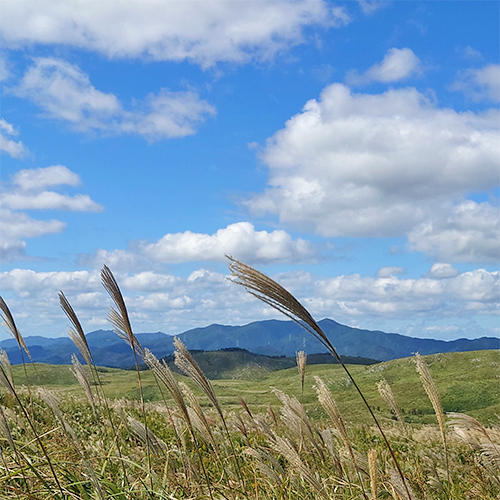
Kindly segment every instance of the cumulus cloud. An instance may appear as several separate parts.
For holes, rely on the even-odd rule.
[[[377,274],[377,278],[390,278],[395,275],[399,275],[407,273],[406,272],[405,268],[399,267],[390,266],[388,267],[383,267],[378,270]]]
[[[80,194],[69,195],[47,190],[47,187],[64,185],[77,186],[81,182],[78,175],[62,165],[57,165],[44,168],[19,170],[11,179],[10,183],[3,186],[0,201],[0,232],[2,239],[0,246],[0,261],[12,261],[25,258],[26,248],[25,238],[33,238],[62,232],[66,226],[64,222],[57,220],[36,220],[21,210],[54,210],[96,212],[102,211],[103,207],[94,201],[87,195]]]
[[[454,268],[452,265],[445,263],[434,263],[431,268],[426,277],[430,277],[438,279],[445,278],[449,278],[456,277],[459,273],[458,269]]]
[[[278,52],[304,41],[302,32],[305,27],[316,25],[327,27],[343,26],[351,20],[343,8],[329,6],[325,0],[254,0],[250,2],[235,2],[231,0],[219,0],[215,2],[200,2],[196,0],[156,0],[145,2],[138,0],[130,0],[126,2],[101,2],[90,5],[76,0],[43,0],[35,2],[28,0],[5,0],[2,5],[2,16],[1,35],[6,46],[15,48],[37,44],[62,44],[99,52],[110,58],[139,58],[177,61],[188,60],[207,68],[220,61],[241,62],[252,60],[269,60]]]
[[[365,73],[360,74],[355,70],[349,71],[346,75],[346,83],[351,86],[358,85],[364,85],[373,82],[377,82],[388,83],[400,81],[421,73],[422,69],[420,60],[411,49],[407,48],[397,49],[399,48],[390,48],[381,63],[376,64],[370,68]]]
[[[62,60],[53,58],[37,58],[27,70],[18,86],[9,91],[14,94],[32,101],[43,110],[45,117],[67,122],[74,130],[83,132],[92,131],[115,135],[127,134],[143,136],[150,140],[157,140],[165,138],[182,137],[194,134],[198,124],[204,121],[205,116],[215,114],[215,108],[199,97],[197,93],[191,90],[175,92],[163,88],[158,94],[149,94],[144,101],[135,101],[129,110],[125,108],[115,95],[99,91],[91,83],[88,76],[77,66]]]
[[[479,115],[471,112],[460,113],[437,107],[431,100],[413,88],[393,89],[376,95],[351,92],[345,85],[333,84],[323,89],[320,99],[307,102],[302,111],[287,121],[285,127],[269,138],[260,155],[262,160],[269,168],[268,186],[263,193],[255,194],[243,203],[256,215],[275,214],[282,223],[313,231],[322,236],[385,237],[407,234],[432,221],[432,228],[443,227],[448,216],[452,216],[460,205],[467,213],[471,226],[477,221],[480,231],[491,231],[477,219],[494,210],[490,204],[484,204],[480,210],[466,210],[467,204],[458,203],[471,191],[490,190],[498,185],[498,166],[500,158],[499,112],[495,109]],[[469,256],[483,256],[484,250],[470,252]],[[485,233],[476,243],[491,238]],[[419,246],[422,252],[430,247]]]
[[[0,119],[0,151],[5,153],[12,157],[12,158],[21,159],[25,157],[29,154],[29,151],[24,144],[20,141],[17,142],[11,138],[15,137],[19,134],[10,123],[3,119]]]
[[[134,268],[146,262],[175,264],[175,263],[199,261],[224,262],[226,254],[251,263],[300,262],[313,260],[316,256],[316,251],[311,243],[300,238],[295,240],[286,232],[282,230],[269,231],[256,231],[253,225],[247,221],[231,224],[211,235],[187,231],[180,233],[169,233],[156,242],[151,243],[141,242],[132,242],[130,250],[116,250],[108,251],[101,249],[96,251],[94,255],[82,255],[79,260],[80,264],[100,267],[105,264],[113,268],[126,269]]]
[[[500,260],[500,220],[498,208],[486,203],[476,203],[472,201],[466,201],[454,207],[446,218],[442,217],[435,218],[417,225],[408,235],[409,248],[432,256],[438,260],[456,262],[477,262],[494,263]]]
[[[420,278],[398,278],[394,273],[386,277],[366,277],[355,274],[319,279],[307,272],[296,272],[280,274],[274,277],[297,296],[310,310],[316,318],[329,317],[345,324],[365,325],[382,321],[403,320],[419,321],[428,325],[441,320],[451,325],[470,319],[470,315],[485,316],[498,314],[500,273],[477,269],[453,275],[432,277],[433,271]],[[185,278],[164,273],[142,272],[135,274],[114,272],[124,294],[135,331],[162,331],[178,333],[188,329],[213,323],[226,324],[242,324],[259,319],[275,318],[286,319],[272,309],[263,304],[226,279],[226,275],[200,268]],[[16,317],[21,316],[20,324],[26,336],[48,327],[53,334],[60,328],[61,334],[67,329],[57,301],[57,292],[62,289],[73,304],[85,328],[89,328],[93,325],[104,326],[110,301],[100,284],[99,271],[51,272],[36,272],[26,269],[15,269],[0,274],[0,288],[12,297]],[[23,311],[29,311],[29,315],[23,316]],[[450,332],[444,332],[443,336],[450,336]],[[434,268],[434,273],[439,274],[438,268]],[[480,334],[492,334],[481,330]]]
[[[451,86],[452,90],[463,92],[468,97],[475,101],[479,101],[486,100],[494,102],[500,102],[500,64],[491,64],[479,69],[469,69],[459,72],[455,80]]]

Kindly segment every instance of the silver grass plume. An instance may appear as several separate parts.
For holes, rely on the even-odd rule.
[[[71,370],[84,390],[87,397],[92,407],[94,415],[96,411],[94,399],[90,383],[82,365],[75,354],[72,354],[71,359],[73,367]]]
[[[447,474],[448,482],[450,479],[447,446],[445,422],[445,418],[438,391],[428,366],[422,358],[419,353],[415,353],[415,359],[416,369],[419,374],[423,386],[431,402],[436,415],[440,430],[442,443],[444,448],[445,454]]]
[[[17,327],[13,317],[7,305],[2,297],[0,295],[0,318],[2,319],[3,325],[7,327],[14,337],[17,342],[22,355],[22,349],[24,349],[31,361],[31,356],[27,346],[20,332]]]
[[[144,361],[160,383],[166,388],[171,395],[175,403],[180,411],[182,416],[191,431],[192,430],[192,426],[186,404],[176,379],[168,366],[165,362],[161,363],[147,347],[144,351]]]
[[[82,327],[78,318],[71,305],[61,290],[59,296],[60,306],[65,313],[72,324],[74,326],[68,330],[69,337],[77,347],[88,365],[91,366],[91,352]]]
[[[229,268],[231,272],[231,276],[230,280],[237,284],[244,286],[249,293],[282,313],[311,333],[314,337],[322,343],[339,362],[341,361],[340,357],[326,335],[302,304],[290,293],[273,280],[264,274],[245,264],[236,260],[229,256],[225,256],[230,260]]]
[[[488,430],[476,419],[468,415],[460,413],[448,413],[448,417],[452,418],[451,423],[454,427],[455,433],[459,438],[472,448],[480,450],[482,454],[495,468],[500,469],[500,428],[496,426]]]
[[[349,438],[347,432],[343,419],[334,399],[323,380],[319,376],[314,376],[317,385],[315,387],[317,392],[318,400],[325,410],[334,424],[339,433],[344,444],[348,451],[360,483],[365,500],[367,497],[357,461],[356,457]]]
[[[282,480],[275,470],[266,463],[262,451],[249,447],[245,447],[244,453],[252,457],[254,460],[257,468],[261,474],[267,477],[271,484],[281,484]]]
[[[380,395],[386,402],[394,412],[398,420],[403,428],[404,433],[407,434],[407,429],[405,421],[395,397],[391,387],[384,377],[380,382],[377,383],[378,390]]]
[[[323,380],[318,376],[314,376],[317,385],[315,387],[319,401],[329,416],[338,431],[345,446],[349,451],[352,456],[352,448],[343,419],[334,399]]]
[[[221,420],[226,434],[228,438],[235,461],[238,475],[242,488],[246,492],[246,488],[241,471],[238,457],[236,453],[232,439],[230,435],[224,415],[216,396],[212,385],[181,340],[175,337],[174,342],[176,349],[174,353],[176,366],[193,380],[204,392],[217,411]]]
[[[12,368],[10,361],[8,357],[7,352],[2,349],[0,349],[0,364],[3,368],[6,376],[13,388],[15,386],[14,383]]]
[[[206,442],[211,444],[215,452],[219,454],[218,447],[209,424],[198,400],[193,392],[184,382],[180,382],[179,384],[185,397],[189,403],[195,417],[195,419],[191,418],[194,423],[202,435]]]
[[[0,403],[0,431],[7,440],[9,444],[13,451],[17,453],[17,448],[13,439],[8,422],[3,409],[2,405]]]
[[[212,385],[181,340],[175,337],[174,342],[176,349],[174,353],[176,366],[193,380],[204,392],[219,414],[222,416],[222,410],[217,399]]]
[[[324,459],[324,453],[314,436],[313,429],[308,417],[305,413],[301,404],[295,396],[291,397],[282,391],[272,387],[274,393],[284,406],[280,411],[280,415],[282,420],[291,433],[298,439],[302,439],[303,436],[307,437],[311,443],[318,452],[322,459]]]
[[[39,394],[41,398],[49,407],[61,425],[64,432],[71,437],[75,445],[79,444],[76,436],[72,428],[64,418],[60,410],[59,405],[56,398],[53,393],[48,390],[44,389],[40,389]],[[80,451],[78,447],[76,448]]]
[[[279,453],[289,462],[292,467],[297,470],[301,478],[307,482],[315,491],[325,499],[329,500],[329,497],[318,479],[301,459],[297,451],[284,439],[278,436],[273,444],[271,443],[272,448]]]
[[[137,353],[142,357],[144,352],[139,342],[133,332],[129,318],[128,312],[121,292],[117,282],[110,269],[105,264],[101,271],[101,280],[102,284],[115,304],[116,308],[111,307],[108,317],[109,321],[113,324],[116,333],[129,344],[133,351],[135,356]]]
[[[167,446],[164,441],[159,438],[155,435],[140,422],[133,418],[134,417],[129,416],[127,420],[128,426],[137,437],[144,443],[149,442],[149,447],[155,454],[160,455],[168,450]]]

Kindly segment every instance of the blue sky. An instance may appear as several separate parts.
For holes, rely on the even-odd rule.
[[[220,0],[213,2],[165,0],[100,2],[5,0],[2,4],[0,75],[2,82],[0,136],[0,292],[9,305],[23,335],[65,336],[68,324],[58,305],[57,292],[63,289],[87,331],[111,327],[106,319],[110,302],[99,282],[99,270],[107,263],[121,284],[136,332],[162,331],[173,334],[213,323],[240,324],[279,316],[229,282],[224,254],[230,254],[274,277],[302,300],[318,320],[326,316],[351,326],[443,339],[499,335],[499,226],[498,207],[500,123],[499,2],[432,1]]]

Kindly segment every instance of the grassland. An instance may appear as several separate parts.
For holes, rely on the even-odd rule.
[[[490,351],[438,354],[425,357],[439,391],[444,411],[466,413],[486,424],[495,420],[500,411],[500,352]],[[383,377],[389,382],[407,422],[418,424],[435,423],[434,411],[416,372],[413,357],[368,366],[352,365],[350,370],[372,407],[382,418],[393,419],[390,409],[381,397],[377,389],[377,384]],[[251,409],[257,412],[265,412],[269,406],[276,406],[279,402],[269,387],[276,387],[290,395],[301,397],[299,372],[296,367],[270,373],[256,366],[251,369],[235,370],[233,379],[212,381],[219,401],[226,411],[239,409],[239,397],[243,397]],[[370,423],[370,415],[359,403],[359,398],[340,365],[311,365],[306,367],[303,401],[306,411],[314,418],[324,418],[325,414],[318,402],[314,386],[314,376],[319,376],[326,382],[347,421],[353,423]],[[61,395],[71,395],[77,398],[84,396],[83,390],[67,365],[53,365],[37,364],[28,370],[30,384],[45,387]],[[137,377],[134,371],[105,368],[98,368],[108,397],[112,399],[126,398],[132,400],[140,400]],[[151,372],[145,370],[142,374],[144,397],[147,402],[158,402],[163,399]],[[209,405],[207,398],[187,377],[180,375],[177,380],[185,380],[205,407]],[[12,368],[16,380],[23,380],[24,372],[20,365]]]

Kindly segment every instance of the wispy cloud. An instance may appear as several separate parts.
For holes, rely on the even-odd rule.
[[[397,49],[399,48],[390,48],[382,61],[374,65],[365,72],[361,74],[356,70],[349,71],[346,75],[346,83],[351,86],[359,86],[368,84],[374,82],[390,83],[404,80],[412,76],[419,75],[422,71],[422,65],[420,60],[411,49],[407,48]]]
[[[50,58],[37,58],[27,70],[19,84],[9,91],[14,94],[30,100],[43,110],[45,117],[66,122],[75,130],[81,132],[93,132],[111,135],[131,134],[143,136],[149,140],[157,140],[165,138],[183,137],[195,133],[197,125],[204,121],[206,115],[213,115],[216,109],[201,98],[192,90],[175,92],[163,88],[158,94],[149,94],[144,101],[136,101],[127,110],[115,95],[99,91],[92,85],[88,76],[77,66],[60,59]]]
[[[7,154],[13,158],[20,159],[24,158],[29,155],[29,151],[27,147],[20,141],[16,141],[11,138],[13,137],[17,137],[19,133],[12,125],[3,119],[0,119],[0,151]]]
[[[59,0],[47,0],[36,2],[17,0],[5,0],[2,5],[2,18],[1,33],[5,44],[13,48],[35,44],[62,44],[98,52],[112,58],[137,58],[178,61],[188,60],[206,68],[222,61],[242,63],[252,60],[270,60],[279,52],[303,41],[303,29],[310,26],[336,27],[346,25],[351,20],[344,7],[333,7],[323,0],[256,0],[241,2],[222,0],[202,2],[195,0],[155,0],[146,2],[139,0],[130,0],[126,2],[102,2],[89,5],[76,0],[66,0],[63,6]]]
[[[25,239],[63,232],[67,224],[56,219],[48,220],[36,220],[23,211],[28,210],[53,210],[93,212],[99,212],[103,210],[102,206],[95,202],[87,195],[80,194],[72,195],[63,194],[45,189],[51,186],[61,186],[65,185],[76,186],[81,183],[79,175],[60,165],[43,168],[22,170],[16,173],[8,184],[4,184],[1,192],[0,207],[0,234],[2,234],[2,241],[0,245],[0,261],[13,261],[26,258],[26,244]]]
[[[479,69],[467,69],[459,72],[455,80],[451,86],[451,90],[463,92],[468,97],[475,101],[481,101],[485,100],[495,102],[500,102],[500,64],[491,64]]]

